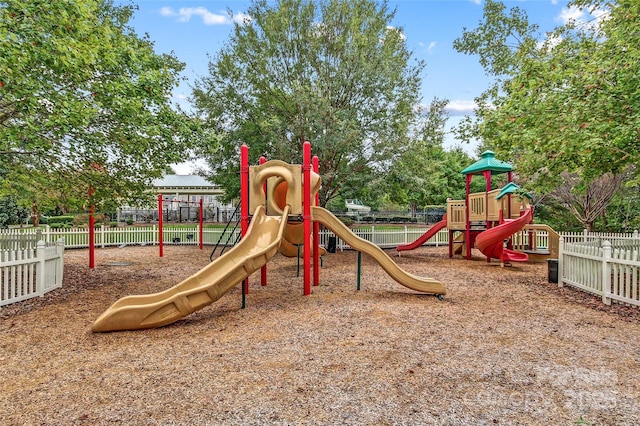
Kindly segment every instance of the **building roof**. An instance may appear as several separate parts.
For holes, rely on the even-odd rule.
[[[208,181],[204,177],[197,175],[182,175],[168,174],[162,178],[154,180],[152,184],[154,189],[155,190],[160,193],[171,193],[194,194],[205,194],[218,195],[224,192],[219,186]]]
[[[493,151],[486,151],[481,154],[481,159],[464,169],[461,173],[465,175],[474,174],[481,174],[485,171],[491,171],[491,175],[500,174],[513,171],[513,166],[508,163],[502,161],[495,158],[495,155]]]
[[[207,181],[204,177],[197,175],[181,175],[169,174],[160,179],[156,179],[152,182],[154,187],[178,187],[182,188],[189,187],[210,187],[217,186]]]

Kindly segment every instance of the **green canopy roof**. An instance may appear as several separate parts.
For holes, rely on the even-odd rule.
[[[509,183],[503,187],[500,193],[496,198],[496,200],[498,200],[502,198],[508,194],[511,194],[520,192],[521,188],[516,184],[513,182]],[[521,192],[521,196],[525,196],[531,200],[532,196],[528,193]]]
[[[491,171],[491,175],[505,173],[513,170],[513,166],[500,160],[496,159],[493,151],[486,151],[481,154],[481,159],[464,169],[461,173],[465,175],[474,174],[481,174],[486,171]]]

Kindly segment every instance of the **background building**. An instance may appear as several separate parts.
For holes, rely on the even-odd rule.
[[[203,221],[208,222],[227,222],[234,212],[236,207],[232,204],[225,204],[220,201],[225,192],[220,187],[207,181],[204,177],[196,175],[181,175],[169,174],[160,179],[156,179],[153,183],[154,194],[163,194],[163,220],[174,222],[199,222],[199,200],[203,198]],[[124,206],[118,210],[118,221],[149,222],[158,222],[158,208],[157,204],[153,206],[138,207]]]

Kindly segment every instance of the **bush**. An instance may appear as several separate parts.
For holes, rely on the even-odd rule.
[[[53,228],[53,225],[71,225],[74,221],[75,217],[73,216],[53,216],[48,218],[48,224],[52,226]],[[57,227],[60,228],[60,226]]]
[[[353,225],[354,221],[351,217],[342,215],[336,217],[343,222],[346,226],[350,226]]]
[[[71,227],[71,225],[70,224],[60,223],[50,223],[49,226],[52,229],[66,229]]]
[[[88,224],[89,222],[89,214],[87,213],[82,213],[84,214],[79,214],[74,217],[73,222],[74,225],[77,226],[84,224]],[[105,218],[106,220],[107,224],[109,219],[103,214],[94,214],[94,223],[105,223]]]
[[[117,228],[119,226],[118,222],[112,221],[113,222],[109,222],[109,227],[113,228]]]
[[[133,225],[134,221],[133,218],[127,218],[126,220],[126,224],[129,225]]]

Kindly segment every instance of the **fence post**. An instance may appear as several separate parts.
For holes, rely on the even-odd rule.
[[[101,224],[100,232],[101,248],[104,248],[105,246],[105,228],[104,224],[105,223]]]
[[[47,223],[45,226],[44,239],[44,241],[48,243],[49,241],[50,243],[50,227]]]
[[[157,227],[154,223],[154,225],[152,225],[152,235],[153,235],[151,239],[152,241],[150,242],[154,245],[158,245],[159,243],[158,238],[158,234]]]
[[[583,229],[583,242],[586,242],[587,240],[587,236],[588,234],[587,229]]]
[[[611,305],[610,290],[611,292],[611,265],[610,261],[612,252],[611,242],[605,240],[602,246],[603,250],[602,271],[602,299],[603,303],[607,305]]]
[[[563,287],[563,264],[564,242],[564,237],[560,235],[559,239],[558,260],[558,287]]]
[[[37,242],[36,251],[36,257],[37,261],[36,268],[36,294],[41,297],[44,295],[45,281],[45,259],[46,243],[42,240]]]
[[[64,269],[64,238],[59,238],[56,242],[56,253],[59,257],[56,261],[56,281],[55,283],[56,287],[61,287],[62,285]]]

